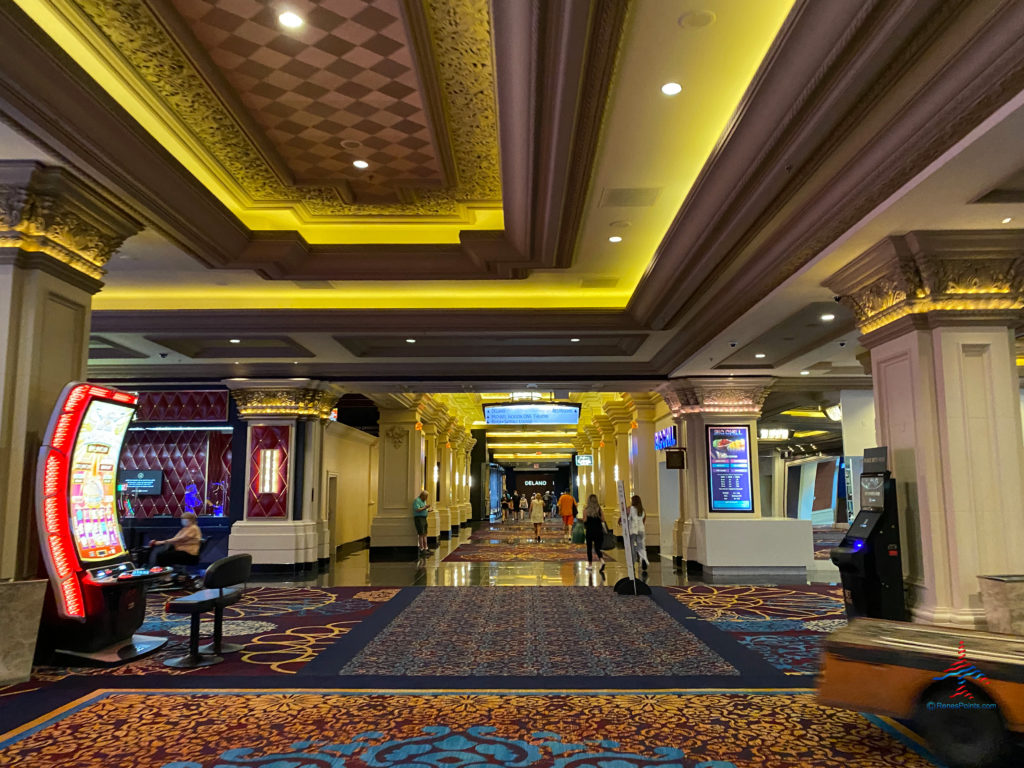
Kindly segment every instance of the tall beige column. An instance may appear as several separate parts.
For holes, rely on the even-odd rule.
[[[463,451],[463,478],[464,510],[462,524],[468,524],[473,515],[471,496],[472,463],[471,459],[473,446],[478,442],[471,435],[467,433],[467,437]]]
[[[439,464],[438,485],[439,498],[437,503],[438,515],[438,535],[440,539],[450,539],[452,526],[452,474],[452,444],[450,440],[449,423],[438,430],[437,460]]]
[[[631,435],[633,419],[633,413],[628,404],[621,400],[605,405],[605,411],[612,420],[614,447],[614,474],[617,478],[615,483],[622,481],[625,499],[627,505],[633,492],[631,472],[632,468],[631,455]],[[624,510],[620,508],[617,484],[613,489],[614,507],[605,507],[605,518],[618,536],[623,535],[621,520]]]
[[[609,526],[613,526],[618,515],[618,504],[616,484],[616,456],[615,427],[610,417],[602,414],[594,417],[594,421],[600,430],[601,439],[598,446],[601,458],[599,470],[600,474],[600,490],[599,500],[603,510],[605,519]]]
[[[572,491],[578,495],[577,501],[583,504],[590,492],[590,475],[593,468],[592,466],[576,466],[577,488]],[[577,454],[590,454],[591,446],[588,441],[582,434],[573,441]]]
[[[1014,331],[1024,318],[1024,231],[1020,230],[916,232],[884,239],[828,280],[826,285],[852,308],[862,333],[861,343],[870,350],[874,388],[878,445],[888,447],[890,468],[897,483],[904,571],[911,611],[916,621],[972,627],[985,625],[977,577],[983,574],[1024,574],[1024,445],[1022,441],[1019,385],[1014,350]]]
[[[288,379],[282,380],[227,379],[223,382],[230,389],[240,416],[247,424],[247,455],[233,459],[236,468],[243,467],[247,481],[243,520],[233,523],[228,542],[229,554],[249,553],[255,565],[312,566],[321,556],[321,542],[327,540],[326,557],[330,555],[329,528],[320,515],[317,492],[323,431],[321,425],[338,401],[338,394],[330,386],[317,381]],[[261,457],[266,450],[274,453],[272,490],[264,489]],[[296,462],[299,445],[303,446],[303,463]],[[295,491],[301,476],[303,492],[300,497]]]
[[[375,550],[401,548],[412,554],[418,544],[412,516],[412,502],[423,487],[423,459],[424,449],[422,431],[416,427],[420,422],[421,396],[389,395],[386,402],[374,397],[380,407],[379,430],[379,473],[377,514],[371,525],[371,559]]]
[[[35,576],[37,568],[39,544],[34,526],[34,473],[37,454],[52,410],[63,387],[71,381],[86,379],[92,296],[101,289],[105,264],[126,238],[137,232],[142,226],[109,203],[107,199],[64,170],[28,162],[0,162],[0,386],[0,580]]]
[[[428,538],[436,541],[439,535],[439,517],[437,495],[438,481],[435,476],[434,471],[437,465],[438,457],[438,431],[436,423],[424,421],[422,431],[425,444],[425,468],[424,487],[428,494],[428,502],[431,506],[431,511],[428,515]]]
[[[661,397],[653,393],[636,393],[628,396],[633,408],[636,425],[632,432],[632,443],[631,456],[633,469],[630,475],[634,478],[633,492],[641,497],[645,510],[645,529],[648,549],[660,553],[661,526],[659,510],[658,457],[655,448],[655,413]]]
[[[588,495],[596,495],[599,501],[603,498],[603,479],[602,470],[601,431],[596,425],[592,424],[587,426],[584,430],[589,441],[589,451],[592,457],[593,463],[590,469],[588,485],[589,491]],[[582,497],[581,502],[586,503],[587,499]]]

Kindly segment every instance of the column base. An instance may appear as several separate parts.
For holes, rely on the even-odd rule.
[[[439,532],[438,537],[439,540],[450,540],[452,536],[451,529],[447,530],[443,530]]]
[[[233,524],[229,535],[228,555],[247,553],[253,555],[253,572],[258,572],[263,566],[306,567],[312,568],[318,559],[316,522],[312,521],[265,521],[243,520]]]
[[[453,525],[450,532],[450,537],[457,537],[458,534],[460,529],[460,525]]]
[[[417,537],[414,523],[410,514],[404,514],[391,517],[383,517],[379,516],[372,521],[371,527],[370,544],[371,548],[376,547],[410,547],[415,551],[417,544]]]
[[[956,609],[951,607],[933,606],[919,606],[910,609],[911,616],[914,623],[919,623],[969,629],[986,629],[987,625],[984,609],[980,608],[964,609]]]
[[[705,580],[709,582],[726,583],[743,583],[754,579],[776,581],[784,579],[796,579],[798,584],[806,581],[806,567],[748,566],[702,566],[698,563],[693,564],[700,567]]]

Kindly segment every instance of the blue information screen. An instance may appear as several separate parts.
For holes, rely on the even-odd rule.
[[[579,420],[579,406],[574,404],[538,403],[521,403],[523,404],[484,405],[485,420],[487,425],[577,425]]]
[[[711,512],[752,512],[751,469],[749,430],[748,426],[707,426],[707,435],[709,470],[709,504]]]

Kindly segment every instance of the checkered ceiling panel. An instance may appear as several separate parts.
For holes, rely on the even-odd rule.
[[[291,0],[286,6],[261,0],[171,0],[242,101],[300,183],[323,183],[347,179],[358,199],[366,201],[394,194],[394,187],[410,184],[440,186],[442,177],[398,0]],[[288,30],[279,23],[277,16],[286,9],[295,12],[306,21],[300,28]],[[352,167],[357,158],[371,163],[364,172]],[[360,142],[360,147],[346,148],[341,142]]]

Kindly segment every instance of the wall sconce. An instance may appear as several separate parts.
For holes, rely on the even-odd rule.
[[[617,483],[619,480],[619,468],[617,464],[615,464],[613,469],[614,469],[614,479]]]
[[[258,489],[260,494],[279,494],[281,485],[279,472],[281,459],[281,449],[263,449],[259,451],[258,470]]]

